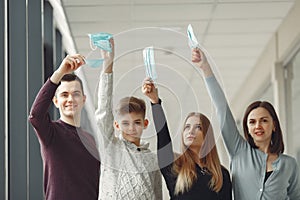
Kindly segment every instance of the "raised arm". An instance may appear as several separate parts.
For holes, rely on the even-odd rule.
[[[142,91],[149,99],[151,103],[152,107],[152,113],[156,131],[157,133],[157,152],[159,165],[161,170],[174,162],[174,157],[171,138],[170,135],[167,123],[163,109],[161,105],[161,102],[159,98],[157,89],[154,85],[152,81],[148,78],[149,79],[145,79],[142,87]]]
[[[73,55],[66,56],[59,67],[46,82],[39,91],[31,108],[29,119],[30,122],[34,128],[37,135],[39,139],[44,145],[48,145],[52,137],[53,130],[52,129],[50,116],[48,111],[51,104],[57,88],[58,87],[63,76],[74,71],[84,64],[84,61],[82,56],[78,54]]]
[[[96,137],[98,142],[100,142],[99,147],[105,147],[110,144],[114,137],[114,129],[113,124],[114,120],[112,106],[113,79],[113,70],[114,48],[114,42],[111,38],[112,52],[108,52],[101,50],[102,57],[104,58],[103,67],[101,74],[100,72],[99,82],[97,88],[97,92],[95,100],[95,112],[96,122],[100,132]]]
[[[199,49],[192,49],[192,61],[195,65],[201,69],[204,75],[207,89],[215,108],[217,113],[219,123],[225,144],[228,150],[231,157],[232,157],[238,152],[240,148],[245,148],[247,143],[239,133],[234,119],[232,113],[230,109],[224,93],[221,87],[215,77],[212,69],[204,53]]]

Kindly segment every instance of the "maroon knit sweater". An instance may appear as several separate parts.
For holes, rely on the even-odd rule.
[[[40,143],[44,169],[44,188],[45,198],[48,200],[97,200],[99,182],[100,164],[94,140],[92,136],[78,127],[77,128],[60,120],[56,121],[51,121],[48,111],[49,107],[52,103],[52,99],[58,86],[48,79],[47,81],[40,90],[32,106],[29,120],[34,128]]]

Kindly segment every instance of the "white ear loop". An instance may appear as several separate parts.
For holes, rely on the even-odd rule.
[[[97,48],[97,46],[94,46],[92,43],[91,35],[89,35],[90,44],[90,48],[93,50],[96,50]]]

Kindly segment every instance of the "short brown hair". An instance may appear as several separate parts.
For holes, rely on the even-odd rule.
[[[65,82],[78,81],[80,84],[80,86],[82,90],[82,94],[84,95],[84,92],[82,80],[76,75],[71,73],[70,74],[66,74],[62,77],[61,82]]]
[[[143,118],[145,118],[146,112],[146,105],[144,100],[132,96],[130,97],[125,97],[120,100],[115,110],[117,115],[122,115],[130,113],[135,113],[142,114],[143,116]]]

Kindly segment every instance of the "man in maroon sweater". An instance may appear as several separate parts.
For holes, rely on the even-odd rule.
[[[70,74],[84,64],[83,57],[78,54],[71,56],[67,56],[62,62],[60,66],[45,83],[40,90],[32,106],[29,118],[30,122],[34,128],[41,147],[41,151],[44,167],[44,187],[45,199],[50,200],[97,200],[98,196],[100,165],[94,139],[92,136],[80,128],[81,111],[84,105],[86,97],[84,94],[81,80],[75,74]],[[51,121],[48,110],[53,100],[60,113],[60,119],[56,121]]]

